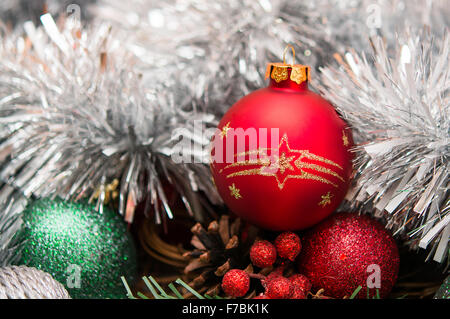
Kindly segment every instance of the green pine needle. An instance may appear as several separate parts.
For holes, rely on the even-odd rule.
[[[184,299],[183,297],[178,291],[173,284],[174,283],[170,283],[168,286],[171,290],[176,296],[177,297],[179,298],[177,299]]]
[[[137,292],[137,294],[140,298],[145,299],[151,299],[149,298],[140,292]]]
[[[151,275],[150,277],[149,275],[148,279],[150,279],[151,283],[158,289],[161,294],[162,295],[166,295],[165,291],[162,288]]]
[[[173,283],[168,284],[168,287],[175,296],[169,295],[164,290],[151,275],[147,277],[141,277],[155,299],[185,299],[182,295],[177,289]],[[183,287],[191,293],[198,299],[225,299],[217,295],[211,296],[204,294],[203,296],[199,293],[182,280],[179,278],[174,282]],[[130,299],[137,299],[133,294],[125,278],[122,275],[121,279],[124,285],[127,292],[127,297]],[[348,299],[354,299],[363,287],[359,285]],[[140,292],[137,292],[137,296],[143,299],[150,299]],[[376,289],[376,295],[371,298],[373,299],[380,299],[380,294],[378,289]],[[369,287],[367,290],[367,299],[370,299],[369,292]],[[403,299],[406,295],[399,298],[399,299]]]
[[[146,277],[142,277],[143,280],[146,285],[156,300],[157,299],[162,299],[162,298],[157,292],[153,286],[148,280]]]
[[[156,281],[152,276],[147,277],[149,278],[151,282],[159,291],[160,292],[163,299],[178,299],[175,297],[171,296],[166,293],[163,289]]]
[[[155,299],[185,299],[182,295],[177,289],[173,283],[168,284],[168,287],[174,296],[168,294],[157,282],[151,275],[147,277],[142,277],[145,284]],[[179,278],[175,282],[175,283],[185,288],[197,298],[200,299],[224,299],[219,296],[211,296],[205,295],[203,296]],[[127,292],[127,297],[131,299],[137,299],[132,293],[130,288],[125,278],[121,277],[123,283]],[[151,299],[140,292],[136,292],[137,296],[143,299]]]
[[[179,278],[175,281],[175,282],[181,285],[190,292],[196,297],[199,299],[205,299],[205,297],[204,297],[197,292],[188,285],[185,283]]]
[[[133,295],[129,286],[124,276],[121,276],[121,279],[124,285],[127,292],[127,297],[130,299],[136,299]]]
[[[350,297],[349,299],[354,299],[359,292],[362,288],[362,286],[358,286],[354,291]]]

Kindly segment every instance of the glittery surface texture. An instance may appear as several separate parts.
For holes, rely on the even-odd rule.
[[[347,213],[338,213],[330,217],[307,233],[302,239],[303,247],[298,259],[299,272],[307,276],[315,289],[325,288],[325,295],[338,298],[351,295],[356,288],[361,284],[361,289],[357,296],[359,298],[367,298],[368,292],[370,298],[376,295],[376,288],[372,284],[376,283],[374,277],[375,271],[367,267],[374,264],[379,266],[380,282],[379,294],[381,298],[387,297],[396,281],[399,267],[399,258],[398,249],[394,240],[381,224],[367,216]],[[371,283],[372,289],[367,290],[367,281]]]
[[[293,284],[293,291],[292,295],[290,299],[306,299],[307,297],[305,292],[298,286]]]
[[[17,234],[19,241],[23,241],[23,247],[19,264],[35,267],[49,273],[67,288],[72,298],[124,298],[126,294],[119,276],[124,276],[129,280],[134,278],[136,270],[136,254],[132,239],[126,228],[126,225],[118,214],[106,208],[101,212],[97,212],[94,206],[82,203],[72,203],[59,200],[42,199],[31,203],[25,210],[23,214],[23,226]]]
[[[222,280],[222,288],[227,295],[233,297],[242,297],[248,292],[250,284],[250,279],[248,275],[245,271],[237,269],[232,269],[225,274]]]
[[[301,248],[301,243],[300,239],[298,235],[292,232],[282,232],[275,240],[275,246],[279,256],[282,258],[285,258],[294,261],[300,252]]]
[[[299,274],[295,274],[290,277],[289,278],[289,279],[294,286],[295,289],[298,290],[302,291],[304,294],[305,296],[311,289],[312,285],[310,281],[305,275]]]
[[[290,280],[282,276],[277,276],[267,282],[266,290],[265,294],[271,299],[290,299],[294,292],[294,287],[291,283]]]
[[[250,258],[253,265],[262,268],[268,267],[273,265],[277,257],[277,253],[274,245],[268,241],[265,240],[255,241],[250,250]]]
[[[288,278],[291,283],[293,287],[293,293],[291,297],[291,299],[305,299],[307,298],[307,294],[310,292],[311,288],[311,283],[307,277],[301,274],[294,274]]]
[[[434,299],[450,299],[450,274],[444,281],[443,283],[436,293],[434,297]]]

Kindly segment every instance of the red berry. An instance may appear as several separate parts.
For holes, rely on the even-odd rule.
[[[293,286],[294,292],[291,298],[292,299],[306,299],[307,294],[310,290],[312,286],[311,283],[307,277],[301,274],[295,274],[288,278]]]
[[[279,278],[277,277],[282,277],[282,272],[277,271],[277,269],[271,272],[271,273],[267,275],[265,279],[261,281],[262,286],[266,289],[269,282],[273,280]]]
[[[256,296],[253,298],[251,299],[270,299],[270,298],[263,294],[262,294],[258,296]]]
[[[305,275],[299,274],[295,274],[290,277],[289,278],[289,279],[294,286],[300,289],[306,294],[311,290],[312,285],[310,281]]]
[[[293,293],[290,298],[291,299],[307,299],[306,296],[306,295],[302,290],[297,287],[294,287],[293,289]]]
[[[288,260],[294,261],[294,260],[300,252],[301,248],[301,244],[299,236],[292,232],[282,232],[275,240],[275,246],[279,256],[283,258],[290,259]]]
[[[250,277],[245,271],[237,269],[230,269],[224,276],[222,280],[222,288],[225,293],[229,296],[234,297],[242,297],[248,292],[250,284]]]
[[[271,299],[290,299],[294,292],[293,286],[290,281],[290,280],[282,276],[277,275],[279,276],[275,276],[270,280],[266,282],[266,290],[265,295],[269,297]]]
[[[264,240],[260,241],[256,241],[252,246],[250,250],[250,258],[253,265],[262,268],[269,267],[273,265],[276,260],[277,255],[276,250],[274,245],[268,241]]]

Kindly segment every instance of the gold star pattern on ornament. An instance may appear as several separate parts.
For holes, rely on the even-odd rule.
[[[327,184],[331,185],[337,188],[337,184],[325,177],[316,173],[331,175],[343,182],[344,180],[334,169],[344,170],[340,165],[330,160],[312,153],[307,150],[298,150],[290,148],[287,135],[285,133],[279,144],[278,148],[261,148],[241,153],[235,155],[235,159],[244,158],[226,166],[220,170],[220,173],[231,168],[243,168],[229,174],[225,177],[230,178],[241,176],[269,176],[274,177],[280,190],[284,188],[285,184],[288,179],[306,179],[318,181]],[[258,158],[247,160],[245,158],[250,155],[257,156]],[[249,166],[258,166],[260,167],[249,168]],[[273,154],[268,155],[269,149]],[[305,160],[313,161],[316,163],[307,162]],[[290,163],[294,162],[294,166]]]
[[[278,160],[277,164],[276,164],[281,172],[282,173],[283,173],[288,169],[293,171],[294,169],[291,164],[290,162],[296,157],[294,156],[286,157],[286,154],[283,152],[281,156],[278,159]]]
[[[347,136],[343,130],[342,133],[343,135],[342,136],[343,144],[344,146],[348,146],[349,145],[349,141]]]
[[[323,207],[323,208],[328,205],[331,204],[331,198],[335,196],[329,192],[325,195],[323,195],[321,196],[322,200],[318,203],[318,205]]]
[[[229,122],[224,126],[223,127],[220,134],[221,135],[221,139],[222,139],[227,136],[228,130],[232,129],[230,127],[230,122]]]
[[[240,193],[240,189],[237,188],[234,183],[230,186],[229,187],[231,197],[232,195],[235,199],[239,199],[243,197],[242,196]]]

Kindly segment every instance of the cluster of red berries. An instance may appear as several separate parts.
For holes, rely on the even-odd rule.
[[[295,274],[287,278],[283,276],[282,271],[274,271],[262,281],[263,286],[265,289],[265,293],[254,298],[259,299],[306,299],[307,295],[311,288],[311,284],[308,278],[301,274]]]
[[[267,240],[257,241],[253,244],[250,250],[250,258],[253,265],[262,268],[269,267],[273,265],[276,261],[277,255],[281,258],[289,260],[293,262],[300,252],[301,248],[301,244],[299,236],[292,232],[284,232],[277,236],[273,244]]]
[[[299,274],[295,274],[287,278],[283,274],[285,267],[282,266],[277,268],[267,276],[249,274],[242,270],[236,269],[229,270],[224,276],[222,282],[222,288],[227,295],[233,297],[242,297],[248,292],[250,285],[250,278],[252,277],[260,279],[265,292],[253,299],[305,299],[311,288],[311,284],[309,280],[306,276]],[[250,250],[250,258],[253,265],[257,267],[264,268],[273,266],[278,257],[285,260],[294,261],[300,252],[301,248],[300,238],[295,233],[289,232],[284,232],[275,239],[274,244],[265,240],[256,241],[252,246]]]

